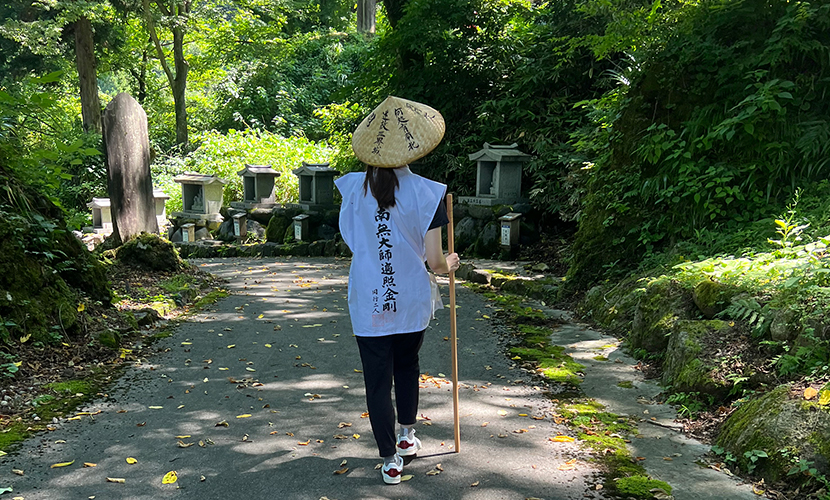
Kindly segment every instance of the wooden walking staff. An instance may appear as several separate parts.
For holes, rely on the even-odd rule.
[[[451,335],[451,354],[452,385],[454,417],[454,448],[456,453],[460,452],[460,430],[459,407],[458,362],[457,364],[457,334],[456,311],[455,286],[455,280],[454,271],[450,269],[449,276],[450,323]],[[454,234],[453,215],[452,194],[447,194],[446,200],[448,219],[448,251],[450,254],[454,253]]]

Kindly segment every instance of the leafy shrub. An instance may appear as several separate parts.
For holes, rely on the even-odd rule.
[[[247,129],[242,131],[230,130],[226,135],[216,131],[203,132],[194,137],[194,144],[198,144],[195,150],[184,156],[170,156],[152,166],[154,183],[165,191],[170,197],[167,203],[168,212],[182,210],[181,186],[172,180],[175,176],[188,171],[216,175],[229,182],[224,189],[224,205],[234,200],[241,200],[243,191],[241,177],[236,173],[247,164],[269,164],[282,175],[276,179],[276,202],[281,203],[296,202],[298,198],[298,179],[291,171],[300,167],[303,161],[314,163],[328,161],[332,151],[327,145],[296,137],[281,137],[266,131]]]

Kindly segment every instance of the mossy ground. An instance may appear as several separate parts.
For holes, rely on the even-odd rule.
[[[8,453],[19,442],[39,432],[48,430],[53,418],[61,418],[73,413],[75,409],[95,398],[112,381],[118,367],[101,367],[91,369],[84,378],[80,378],[51,383],[44,386],[45,392],[35,399],[35,405],[17,419],[6,425],[0,433],[0,450]],[[34,415],[40,418],[35,422]]]
[[[558,421],[570,426],[578,438],[578,443],[592,452],[595,460],[605,471],[604,486],[611,492],[624,498],[653,499],[652,488],[660,488],[670,494],[672,488],[668,484],[648,478],[644,467],[632,456],[627,447],[626,439],[637,434],[636,423],[629,419],[606,411],[603,405],[582,395],[570,396],[560,393],[554,400]],[[548,380],[568,386],[577,391],[582,379],[579,374],[585,367],[566,354],[564,347],[551,344],[552,330],[546,326],[550,321],[541,310],[535,309],[524,304],[525,298],[507,293],[496,294],[484,287],[469,286],[500,306],[498,318],[505,322],[515,338],[520,340],[521,345],[508,349],[509,357],[518,362],[532,362],[537,368],[537,372]],[[533,324],[522,321],[530,315],[535,319]],[[629,381],[623,387],[633,387],[633,383]]]

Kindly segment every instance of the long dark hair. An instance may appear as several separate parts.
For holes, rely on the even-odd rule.
[[[364,190],[364,195],[370,190],[373,196],[377,200],[379,209],[387,209],[396,205],[395,191],[399,186],[399,182],[396,174],[392,168],[380,168],[367,165],[365,178],[363,186]]]

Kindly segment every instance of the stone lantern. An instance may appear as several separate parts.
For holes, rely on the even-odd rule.
[[[243,183],[243,202],[231,204],[237,208],[272,208],[276,205],[275,200],[275,181],[281,174],[269,165],[256,165],[246,164],[244,168],[237,173],[242,177]]]
[[[333,205],[334,183],[334,176],[341,174],[336,169],[329,167],[329,163],[312,164],[304,162],[300,168],[293,170],[293,173],[299,177],[299,205],[305,210],[323,207],[330,207]]]
[[[476,191],[475,197],[462,197],[458,200],[463,203],[490,206],[505,204],[513,204],[522,201],[521,194],[521,180],[523,163],[531,159],[531,156],[520,151],[516,143],[509,145],[492,145],[486,142],[483,149],[475,153],[468,155],[470,159],[477,162]]]

